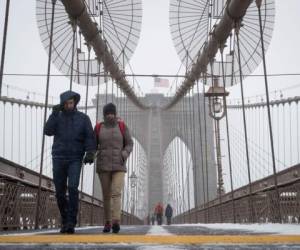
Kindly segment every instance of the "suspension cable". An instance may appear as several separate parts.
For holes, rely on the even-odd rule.
[[[218,178],[217,183],[218,181],[217,187],[218,185],[217,189],[219,201],[219,214],[221,223],[223,222],[222,209],[222,187],[223,183],[222,178],[222,173],[221,158],[220,160],[221,154],[220,144],[219,131],[219,120],[215,118],[213,118],[215,141],[215,148],[217,167],[217,172]],[[209,64],[211,69],[211,83],[213,87],[214,85],[214,59],[212,59]]]
[[[95,189],[95,182],[97,162],[95,158],[94,162],[93,167],[93,177],[92,198],[92,202],[91,219],[91,224],[94,225],[94,207]],[[98,76],[97,89],[96,107],[96,119],[95,124],[97,124],[99,120],[99,108],[100,90],[100,76]],[[99,64],[98,62],[98,72],[100,72],[101,66],[100,62]]]
[[[184,179],[183,181],[184,175],[184,161],[183,157],[184,153],[183,143],[180,144],[180,148],[181,154],[180,152],[181,158],[181,178],[182,196],[182,211],[184,211],[185,198],[184,185]],[[184,97],[181,101],[182,104],[180,108],[181,109],[180,116],[181,120],[180,125],[180,129],[182,138],[183,140],[183,135],[185,134],[184,121],[184,105],[183,107]],[[182,222],[185,223],[185,216],[183,216]]]
[[[77,30],[77,26],[76,24],[77,20],[75,19],[70,22],[72,22],[71,26],[72,25],[73,32],[72,37],[73,35],[72,40],[73,38],[72,43],[72,53],[71,64],[70,81],[70,90],[72,90],[73,81],[73,77],[74,71],[73,73],[74,61],[75,45],[76,36]],[[89,77],[88,75],[87,77]]]
[[[51,23],[50,36],[49,49],[49,53],[47,71],[46,95],[45,100],[44,117],[44,121],[43,125],[45,126],[46,121],[47,117],[48,97],[49,97],[50,76],[51,65],[52,51],[53,32],[54,22],[54,16],[55,10],[56,0],[52,0],[52,10]],[[41,184],[42,180],[43,164],[44,155],[45,139],[45,134],[43,133],[42,139],[41,158],[39,176],[39,183],[37,197],[37,201],[35,211],[35,229],[38,229],[39,225],[40,217],[40,213],[41,193]]]
[[[224,106],[225,112],[226,132],[227,140],[228,160],[229,168],[230,178],[231,196],[232,202],[233,216],[233,220],[235,224],[236,222],[236,214],[234,197],[233,180],[232,173],[232,169],[231,152],[230,141],[228,121],[228,117],[227,102],[225,97],[224,100]],[[225,92],[226,82],[224,75],[225,71],[224,66],[224,47],[222,46],[220,46],[221,58],[222,73],[223,87]],[[233,58],[232,61],[232,73],[234,68]],[[231,80],[232,82],[233,80],[233,76]]]
[[[22,105],[18,104],[18,137],[20,140],[21,136],[21,106]],[[21,144],[19,140],[18,147],[18,164],[22,165],[21,164]],[[38,149],[38,148],[36,145],[36,149]],[[36,138],[38,138],[37,135]],[[38,144],[36,143],[37,146]],[[36,134],[38,134],[37,132]]]
[[[240,50],[240,44],[239,35],[240,23],[236,22],[235,25],[235,35],[237,40],[238,58],[240,81],[241,93],[243,110],[242,108],[243,119],[244,129],[245,146],[246,154],[247,168],[249,185],[249,189],[250,215],[250,222],[254,222],[254,209],[253,204],[252,185],[250,167],[250,162],[249,155],[247,130],[246,119],[245,109],[244,96],[243,80],[242,71],[241,59]]]
[[[264,71],[265,88],[268,116],[269,133],[271,150],[272,156],[272,160],[273,172],[275,189],[277,201],[276,202],[277,209],[276,210],[278,213],[278,220],[276,217],[276,221],[282,222],[281,210],[280,205],[280,196],[278,187],[277,172],[276,168],[275,155],[273,137],[273,133],[271,121],[270,103],[269,96],[269,91],[267,74],[266,61],[265,52],[264,39],[262,23],[261,8],[261,0],[257,0],[256,3],[258,10],[259,18],[260,34],[260,38],[262,50],[263,67]],[[293,151],[290,148],[291,152]]]
[[[204,164],[203,143],[202,126],[201,114],[200,105],[200,93],[199,84],[199,80],[197,80],[197,96],[198,114],[199,134],[200,148],[201,166],[202,181],[203,197],[203,204],[207,203],[206,202],[206,197],[205,192],[206,194],[205,187],[205,181],[204,168]]]
[[[85,44],[87,45],[88,53],[87,74],[86,83],[86,90],[85,107],[85,114],[87,115],[88,98],[89,82],[90,63],[90,59],[91,47],[89,44]],[[82,206],[83,192],[84,173],[84,166],[85,166],[82,162],[81,175],[81,179],[80,196],[79,209],[79,226],[81,226],[81,216]]]
[[[204,136],[205,154],[205,162],[206,180],[206,202],[207,206],[206,211],[206,223],[210,222],[209,221],[209,207],[208,209],[209,197],[208,180],[209,180],[208,175],[208,153],[207,134],[207,115],[205,98],[203,98],[203,107],[204,125]],[[207,83],[207,75],[205,72],[204,75],[203,80],[204,78],[203,87],[203,93],[205,93],[205,86]]]
[[[9,14],[10,0],[6,0],[5,20],[4,23],[3,39],[2,44],[1,62],[0,69],[0,98],[2,95],[2,88],[3,78],[4,68],[5,56],[6,48],[7,32],[8,22]]]
[[[189,129],[191,149],[192,161],[192,169],[193,177],[194,195],[194,202],[196,206],[197,202],[196,204],[197,196],[197,191],[196,172],[196,168],[195,170],[196,164],[196,158],[194,146],[194,142],[195,134],[193,134],[194,130],[193,121],[194,109],[193,111],[191,101],[192,97],[191,88],[188,93],[188,97],[189,119],[190,129]]]

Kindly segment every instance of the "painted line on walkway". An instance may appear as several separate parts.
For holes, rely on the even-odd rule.
[[[161,236],[153,235],[87,235],[74,234],[76,235],[47,235],[25,236],[0,236],[0,244],[8,243],[51,244],[69,244],[92,243],[126,243],[135,244],[133,243],[142,244],[217,244],[300,244],[300,235],[245,235],[241,236],[233,235],[200,235],[196,236],[188,235],[181,236],[179,235],[165,235]]]
[[[161,226],[157,225],[153,225],[153,227],[152,225],[146,235],[159,235],[157,236],[166,235],[173,235],[173,234],[169,232]]]

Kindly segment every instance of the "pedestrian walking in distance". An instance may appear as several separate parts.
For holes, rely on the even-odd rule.
[[[165,210],[165,214],[167,221],[167,225],[171,225],[171,221],[173,214],[173,210],[170,204],[167,204],[167,206]]]
[[[155,210],[155,211],[157,222],[158,225],[162,225],[163,213],[164,209],[163,211],[163,207],[161,203],[160,202],[156,205]]]

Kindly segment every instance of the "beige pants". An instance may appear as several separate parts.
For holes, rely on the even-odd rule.
[[[99,175],[100,180],[102,188],[104,207],[104,222],[105,224],[108,220],[109,222],[116,221],[120,221],[121,217],[121,199],[122,191],[124,184],[124,182],[125,172],[101,172]]]

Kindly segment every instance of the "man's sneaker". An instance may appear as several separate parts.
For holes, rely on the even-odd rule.
[[[61,234],[67,233],[67,226],[66,225],[62,225],[61,230],[60,228],[60,233],[63,233]]]
[[[103,233],[109,233],[111,230],[111,226],[110,222],[106,222],[103,229]]]
[[[120,225],[119,222],[115,222],[114,224],[113,222],[112,228],[112,232],[115,233],[119,233],[120,229]]]

